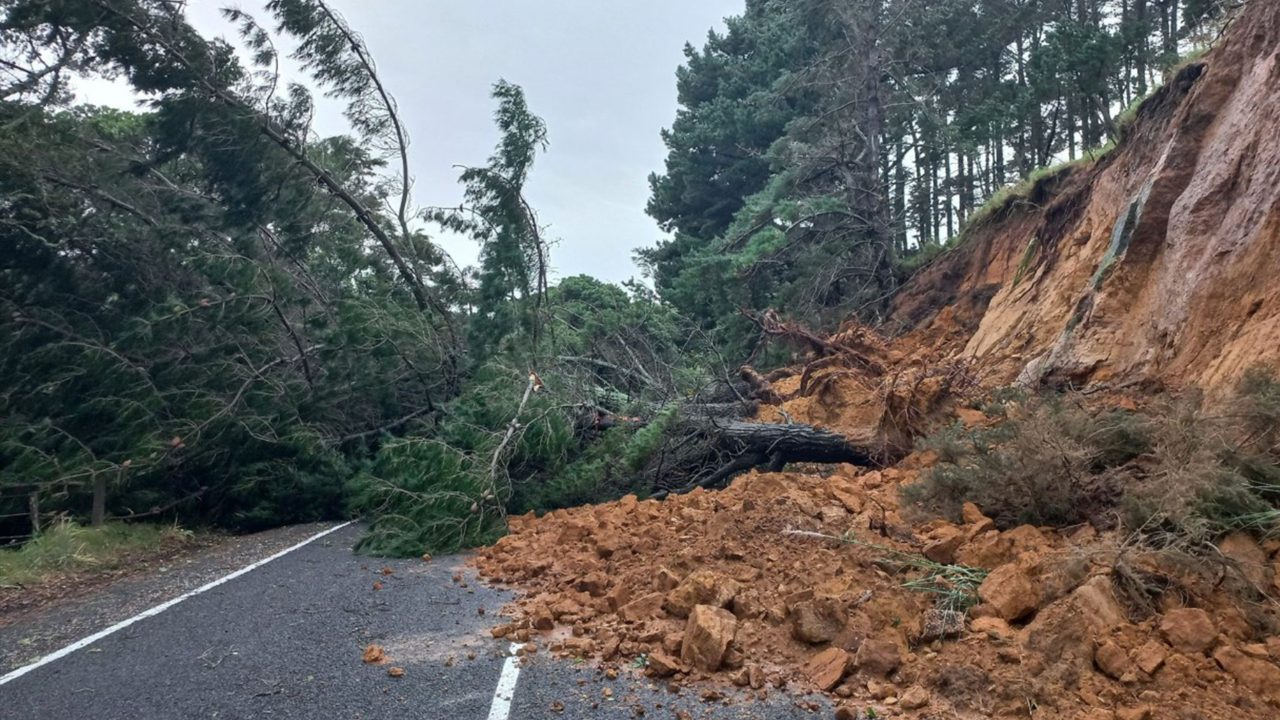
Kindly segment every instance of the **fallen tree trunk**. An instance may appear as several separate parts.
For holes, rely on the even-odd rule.
[[[680,429],[686,437],[697,437],[700,448],[678,461],[672,471],[680,467],[702,469],[681,485],[668,484],[651,496],[657,499],[699,488],[722,487],[739,474],[764,466],[779,472],[787,463],[848,463],[860,465],[874,465],[884,450],[870,431],[865,438],[855,439],[824,429],[802,424],[779,424],[687,417],[680,423]]]
[[[857,445],[845,436],[813,426],[800,424],[771,424],[740,421],[714,421],[706,424],[707,432],[722,442],[739,443],[745,450],[763,453],[770,458],[781,455],[785,462],[843,463],[869,464],[878,449]]]

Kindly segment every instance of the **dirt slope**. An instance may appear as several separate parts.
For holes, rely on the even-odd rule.
[[[1212,54],[1183,70],[1143,106],[1121,146],[1101,160],[1043,180],[1026,197],[993,215],[956,248],[917,275],[895,302],[891,342],[854,323],[830,338],[824,356],[776,375],[758,420],[809,423],[885,446],[885,468],[815,467],[804,472],[747,474],[719,493],[699,491],[660,502],[634,499],[512,520],[510,535],[474,559],[483,576],[524,591],[495,635],[531,641],[566,655],[599,661],[603,672],[639,672],[695,688],[709,701],[721,701],[720,685],[736,684],[758,694],[824,692],[836,697],[843,718],[1056,718],[1090,720],[1270,720],[1280,715],[1280,545],[1234,534],[1220,542],[1221,567],[1184,567],[1089,525],[1061,530],[1024,526],[998,530],[977,506],[965,506],[963,523],[920,519],[901,505],[899,490],[938,460],[930,453],[911,452],[911,438],[941,417],[974,425],[994,422],[962,401],[1008,383],[1093,386],[1094,398],[1193,385],[1224,392],[1248,367],[1280,361],[1280,2],[1253,0]]]
[[[974,328],[963,349],[1006,380],[1157,385],[1223,387],[1253,364],[1280,361],[1280,129],[1280,2],[1252,2],[1213,53],[1180,71],[1172,82],[1141,106],[1136,122],[1118,149],[1099,162],[1051,180],[971,234],[966,243],[917,276],[896,302],[896,320],[926,335],[937,320],[936,308],[953,305]]]

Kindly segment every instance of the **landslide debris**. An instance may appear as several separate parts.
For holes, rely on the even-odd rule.
[[[1280,638],[1274,607],[1280,588],[1247,604],[1167,562],[1157,552],[1125,556],[1121,539],[1086,527],[1065,531],[1023,526],[1001,532],[973,505],[959,525],[938,519],[912,525],[898,499],[899,485],[913,481],[932,458],[916,453],[895,467],[873,471],[842,465],[826,475],[752,472],[718,493],[699,490],[657,502],[630,497],[611,503],[512,519],[512,532],[473,560],[486,579],[515,586],[523,593],[496,634],[525,638],[540,636],[553,653],[596,660],[612,672],[634,668],[679,685],[735,685],[759,694],[824,692],[841,702],[873,707],[881,717],[1025,717],[1028,704],[1048,718],[1102,718],[1114,711],[1151,712],[1150,717],[1275,718],[1280,711]],[[938,627],[946,586],[936,581],[950,567],[926,560],[923,553],[943,542],[984,578],[969,598],[950,598],[954,622]],[[1133,576],[1175,578],[1178,589],[1158,597],[1155,611],[1144,613],[1126,597]],[[1262,545],[1238,535],[1230,543],[1247,544],[1280,567],[1280,541]]]

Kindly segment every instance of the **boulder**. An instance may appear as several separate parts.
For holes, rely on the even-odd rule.
[[[848,512],[856,515],[862,512],[864,504],[862,496],[852,482],[837,476],[829,480],[828,489],[833,498],[837,500]]]
[[[1103,575],[1093,577],[1072,592],[1072,601],[1081,611],[1095,631],[1104,632],[1127,622],[1125,610],[1115,598],[1110,577]]]
[[[633,600],[630,585],[620,582],[615,585],[607,594],[605,598],[608,605],[609,609],[616,612],[620,608]]]
[[[654,589],[659,592],[665,593],[670,591],[679,585],[680,581],[680,577],[666,567],[659,567],[654,576]]]
[[[1257,541],[1247,533],[1235,532],[1222,539],[1219,544],[1219,549],[1224,556],[1234,561],[1243,576],[1260,592],[1267,593],[1272,587],[1276,577],[1269,561],[1267,553]]]
[[[791,605],[788,615],[793,639],[812,644],[830,642],[839,633],[844,624],[844,619],[837,604],[833,599],[824,597],[796,602]]]
[[[688,617],[695,605],[707,605],[719,608],[727,608],[741,588],[736,581],[708,570],[700,570],[691,574],[667,594],[663,606],[672,615],[678,617]]]
[[[803,671],[806,677],[821,691],[828,692],[835,688],[844,677],[852,665],[854,659],[847,651],[835,647],[831,647],[819,653],[809,660],[804,667]]]
[[[993,608],[999,618],[1011,622],[1021,620],[1034,612],[1039,607],[1040,597],[1036,584],[1024,569],[1014,564],[1005,564],[990,573],[979,588],[978,593],[983,603]]]
[[[1164,644],[1155,640],[1150,640],[1134,653],[1133,659],[1138,668],[1148,675],[1152,675],[1163,665],[1168,654],[1168,650]]]
[[[721,607],[709,605],[695,605],[689,613],[681,651],[681,661],[693,668],[707,672],[713,672],[720,668],[726,652],[736,633],[737,620],[731,613]]]
[[[631,601],[617,610],[617,614],[621,619],[634,622],[647,620],[656,616],[661,612],[664,597],[658,593],[653,593]]]
[[[926,707],[931,702],[931,696],[928,690],[918,685],[914,685],[906,690],[901,696],[899,703],[901,707],[907,710],[914,710]]]
[[[970,630],[975,633],[986,634],[991,640],[1004,640],[1012,637],[1015,631],[1011,628],[1007,622],[997,617],[980,617],[970,621]]]
[[[1107,641],[1096,647],[1094,655],[1094,663],[1104,674],[1115,680],[1119,680],[1132,670],[1132,665],[1127,653],[1113,641]]]
[[[934,562],[942,564],[954,564],[956,557],[956,553],[965,541],[965,533],[958,528],[950,527],[939,532],[936,537],[925,545],[923,552],[924,556]]]
[[[600,571],[593,571],[580,578],[574,585],[575,589],[588,593],[593,597],[601,597],[605,595],[609,585],[609,576]]]
[[[964,523],[967,527],[966,531],[970,538],[977,536],[992,530],[996,529],[994,521],[981,512],[981,511],[973,502],[965,502],[962,507],[962,518]]]
[[[1243,686],[1263,697],[1271,704],[1280,706],[1280,668],[1268,661],[1250,657],[1233,646],[1225,645],[1213,652],[1213,659]]]
[[[897,669],[902,661],[901,650],[896,642],[886,639],[870,638],[862,642],[855,656],[855,664],[858,669],[872,675],[885,676]]]
[[[965,631],[965,616],[963,612],[935,607],[929,609],[924,613],[921,632],[918,641],[922,643],[929,643],[938,640],[956,637]]]
[[[1202,653],[1212,647],[1217,637],[1217,630],[1211,618],[1204,610],[1196,608],[1181,608],[1168,611],[1161,620],[1159,628],[1161,633],[1173,648],[1187,654],[1197,654]]]
[[[647,660],[647,669],[650,674],[659,677],[668,677],[677,673],[686,671],[684,666],[677,660],[664,652],[658,651],[648,653]]]
[[[540,631],[549,631],[553,629],[555,625],[555,620],[551,611],[544,606],[540,606],[532,613],[530,617],[533,627]]]

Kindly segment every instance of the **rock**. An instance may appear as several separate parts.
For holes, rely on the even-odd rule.
[[[846,479],[838,477],[834,477],[829,480],[828,489],[831,494],[848,512],[856,515],[862,512],[864,504],[863,498],[854,485]]]
[[[1204,610],[1196,608],[1179,608],[1166,612],[1159,625],[1161,633],[1173,648],[1186,654],[1198,654],[1210,649],[1216,640],[1217,631],[1211,618]]]
[[[617,614],[623,620],[637,622],[650,619],[658,615],[661,611],[664,599],[660,593],[653,593],[632,601],[618,609]]]
[[[1021,620],[1034,612],[1038,607],[1040,599],[1036,585],[1022,568],[1013,564],[1006,564],[992,571],[979,587],[978,593],[983,603],[991,606],[999,617],[1010,622]]]
[[[1013,636],[1014,631],[1005,620],[995,617],[980,617],[970,621],[970,632],[986,634],[990,638],[994,640],[1003,640]]]
[[[935,607],[927,610],[924,614],[919,642],[928,643],[938,640],[955,637],[963,633],[965,628],[964,613]]]
[[[1167,648],[1160,642],[1151,639],[1134,653],[1133,659],[1138,668],[1143,672],[1152,676],[1163,664],[1168,654]]]
[[[667,635],[663,638],[662,645],[664,650],[670,653],[678,653],[683,645],[683,632],[675,632]]]
[[[731,613],[721,607],[706,605],[696,605],[689,614],[681,651],[681,662],[706,672],[714,672],[720,667],[727,649],[736,634],[737,620]]]
[[[1152,711],[1149,706],[1144,705],[1133,707],[1116,709],[1115,714],[1116,720],[1149,720],[1152,716]]]
[[[588,593],[593,597],[602,597],[606,592],[609,585],[609,577],[604,573],[600,571],[593,571],[580,578],[574,585],[575,589]]]
[[[896,687],[890,683],[876,680],[869,680],[866,684],[866,688],[868,692],[873,699],[882,701],[892,697],[896,697],[897,691]]]
[[[606,596],[606,600],[610,610],[616,611],[631,601],[632,597],[630,587],[624,583],[618,583],[610,590]]]
[[[549,608],[554,617],[558,620],[563,617],[568,616],[577,616],[582,612],[583,608],[577,603],[570,599],[565,599],[556,603]]]
[[[561,645],[562,651],[575,657],[585,657],[593,654],[596,646],[595,641],[590,638],[582,637],[569,637],[562,641]]]
[[[835,720],[861,720],[863,717],[860,706],[853,704],[844,704],[837,708],[835,714]]]
[[[651,652],[647,657],[647,668],[649,673],[657,677],[668,677],[677,673],[686,671],[684,666],[674,658],[664,652]]]
[[[1280,668],[1270,662],[1250,657],[1235,647],[1224,645],[1213,653],[1214,660],[1243,686],[1263,697],[1272,704],[1280,706]]]
[[[362,661],[367,664],[380,664],[386,661],[386,655],[384,650],[380,645],[374,644],[370,644],[364,650],[362,654]]]
[[[954,564],[957,551],[965,541],[965,534],[957,528],[949,528],[948,531],[940,533],[941,537],[933,540],[924,546],[923,553],[925,557],[934,562],[942,564]]]
[[[1013,541],[997,531],[988,531],[984,533],[975,534],[970,532],[966,533],[966,542],[956,551],[955,562],[958,564],[991,570],[1016,559]]]
[[[835,688],[845,676],[853,662],[852,656],[845,650],[835,647],[831,647],[819,653],[809,660],[804,667],[803,672],[813,685],[823,692],[828,692]]]
[[[901,663],[901,651],[897,643],[890,640],[869,638],[860,645],[855,657],[855,664],[858,669],[872,675],[884,676],[894,671]]]
[[[916,685],[907,689],[902,695],[900,699],[900,704],[904,709],[913,710],[926,707],[931,702],[931,696],[928,690],[918,685]]]
[[[740,589],[740,585],[736,581],[707,570],[700,570],[691,574],[667,594],[663,606],[672,615],[678,617],[687,617],[695,605],[706,605],[719,608],[728,607]]]
[[[763,669],[757,665],[753,664],[746,667],[746,672],[748,673],[749,683],[752,689],[759,690],[763,688],[765,683],[765,677]]]
[[[1072,592],[1072,600],[1096,632],[1104,632],[1127,622],[1125,611],[1115,597],[1110,578],[1103,574],[1090,579]]]
[[[1094,663],[1103,673],[1115,680],[1119,680],[1131,671],[1131,662],[1126,652],[1114,642],[1108,641],[1098,646],[1094,653]]]
[[[530,618],[534,628],[541,631],[549,631],[555,628],[555,620],[550,610],[544,606],[539,606],[532,614]]]
[[[981,511],[973,502],[965,502],[962,507],[962,518],[964,523],[967,527],[966,533],[971,538],[996,529],[995,522],[981,512]]]
[[[765,612],[765,608],[758,595],[754,590],[749,590],[738,593],[735,597],[730,606],[731,611],[740,619],[749,619],[761,617]]]
[[[1269,562],[1267,553],[1253,537],[1243,532],[1235,532],[1222,539],[1219,544],[1219,549],[1223,555],[1235,562],[1243,576],[1260,592],[1266,593],[1272,586],[1276,578]]]
[[[725,652],[722,662],[722,666],[727,669],[733,670],[737,670],[742,668],[745,662],[745,653],[738,647],[731,643]]]
[[[659,592],[664,593],[668,592],[678,586],[680,582],[680,577],[666,567],[660,567],[654,576],[654,589]]]
[[[849,516],[844,507],[831,505],[820,508],[819,513],[819,519],[825,525],[834,525],[844,523]]]
[[[818,598],[797,602],[792,605],[788,614],[791,625],[793,639],[812,644],[830,642],[839,633],[844,624],[844,620],[835,601],[830,598]]]

